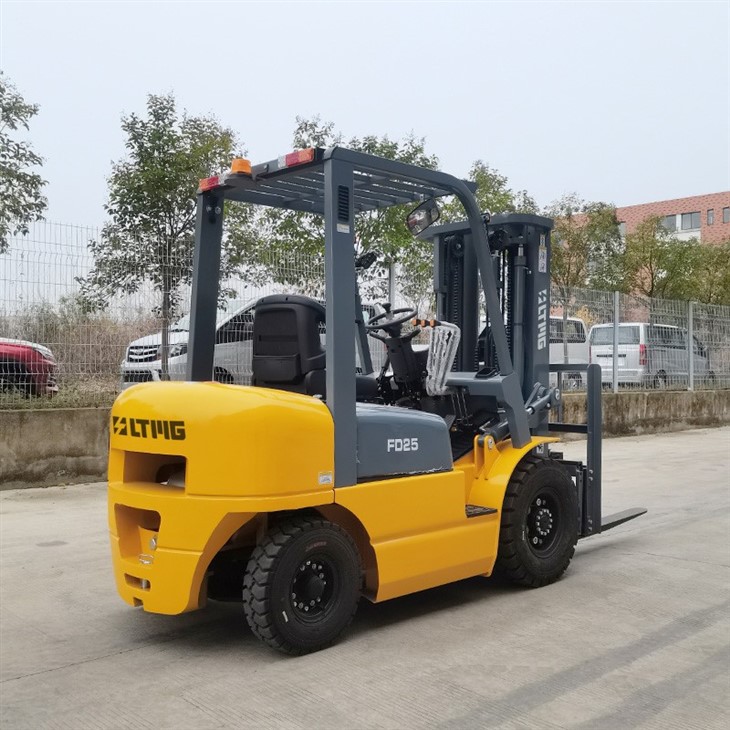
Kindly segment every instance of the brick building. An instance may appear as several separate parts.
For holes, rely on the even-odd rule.
[[[730,191],[716,193],[622,207],[617,207],[616,212],[622,234],[631,233],[638,224],[649,217],[658,216],[662,217],[664,225],[681,239],[697,238],[706,243],[716,243],[730,239]]]

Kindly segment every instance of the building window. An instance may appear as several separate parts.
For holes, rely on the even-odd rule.
[[[724,208],[723,209],[723,223],[730,223],[730,207],[726,207]]]
[[[665,217],[661,219],[660,223],[667,231],[672,232],[676,231],[676,215],[665,216]]]
[[[683,231],[692,230],[696,230],[700,229],[700,212],[695,212],[689,213],[682,214],[681,219],[681,228]]]
[[[714,209],[708,209],[707,212],[707,225],[713,225],[714,221]]]

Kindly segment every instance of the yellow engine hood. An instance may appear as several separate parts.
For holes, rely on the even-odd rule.
[[[166,382],[140,384],[125,391],[117,399],[111,411],[109,483],[153,482],[160,465],[182,457],[185,461],[185,493],[203,495],[277,497],[332,489],[334,429],[330,412],[324,403],[312,397],[269,389],[211,383]]]

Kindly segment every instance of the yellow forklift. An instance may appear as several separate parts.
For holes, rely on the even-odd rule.
[[[122,599],[151,613],[176,614],[204,607],[207,598],[242,600],[246,619],[254,634],[274,648],[293,655],[315,651],[335,642],[352,619],[361,596],[377,602],[474,576],[499,575],[522,586],[539,587],[557,580],[569,565],[578,540],[643,514],[639,508],[601,518],[601,375],[598,366],[587,366],[587,426],[549,421],[561,394],[549,385],[549,371],[581,366],[549,365],[550,263],[550,219],[527,215],[487,216],[479,211],[472,184],[443,173],[338,147],[303,149],[257,166],[236,158],[229,172],[201,180],[198,197],[187,382],[142,383],[120,394],[111,412],[108,513],[115,580]],[[257,302],[252,330],[252,387],[212,382],[224,201],[244,202],[323,215],[325,224],[326,304],[298,295],[271,295]],[[401,204],[417,205],[405,221],[412,232],[433,241],[437,317],[423,321],[415,310],[390,307],[365,321],[357,286],[357,272],[373,260],[354,256],[355,215]],[[558,431],[587,432],[587,463],[565,460],[551,445]],[[466,222],[438,226],[438,197],[455,196],[464,206]],[[388,350],[385,366],[373,374],[368,334]],[[413,346],[412,339],[425,328],[431,339],[427,348]]]

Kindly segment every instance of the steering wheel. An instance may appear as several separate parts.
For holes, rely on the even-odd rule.
[[[370,332],[382,329],[387,329],[401,325],[412,319],[417,317],[417,310],[409,307],[402,307],[386,312],[380,314],[370,318],[364,328]]]

